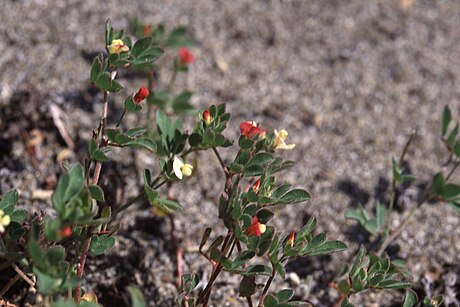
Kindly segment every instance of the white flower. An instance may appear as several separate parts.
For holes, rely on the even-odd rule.
[[[275,136],[275,140],[273,145],[274,149],[284,149],[289,150],[294,148],[295,146],[295,144],[286,144],[285,141],[288,134],[288,132],[287,131],[283,129],[278,132],[275,128],[274,132]]]
[[[173,171],[177,178],[181,180],[183,177],[184,176],[189,176],[192,174],[193,166],[189,164],[184,163],[184,162],[180,157],[176,156],[174,156],[173,165]]]
[[[4,215],[4,211],[0,209],[0,233],[6,232],[5,231],[5,227],[9,225],[10,223],[10,216],[8,215]]]

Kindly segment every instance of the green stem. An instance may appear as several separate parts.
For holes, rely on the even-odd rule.
[[[218,160],[227,178],[228,178],[228,173],[229,175],[228,169],[225,164],[221,156],[217,150],[216,147],[213,146],[212,149]]]
[[[125,115],[127,110],[125,109],[127,108],[124,108],[122,114],[120,116],[119,120],[118,120],[116,125],[115,128],[118,128],[120,126],[121,122]]]
[[[449,180],[456,170],[460,163],[460,160],[456,160],[453,167],[448,174],[445,179],[446,183]]]
[[[376,254],[379,256],[383,253],[388,246],[390,244],[398,237],[403,230],[405,226],[420,207],[428,200],[432,186],[432,182],[425,190],[422,199],[418,201],[417,205],[410,210],[409,212],[398,227],[386,237]]]
[[[391,193],[388,211],[386,221],[386,227],[387,232],[389,232],[391,227],[391,219],[395,202],[396,194],[396,181],[394,177],[394,175],[392,179],[391,189]],[[400,168],[402,164],[407,153],[409,147],[416,133],[415,129],[411,134],[406,142],[402,152],[399,159],[399,160],[398,164]]]
[[[197,301],[197,306],[202,303],[205,307],[207,305],[214,282],[222,271],[223,267],[221,263],[218,262],[205,288],[198,298]],[[229,231],[224,242],[221,250],[223,255],[227,257],[230,256],[231,253],[232,252],[237,240],[233,232]],[[230,249],[230,253],[227,255],[229,251]]]

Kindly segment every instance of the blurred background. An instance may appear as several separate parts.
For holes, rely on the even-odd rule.
[[[311,215],[317,215],[319,230],[326,231],[330,238],[342,240],[351,248],[346,253],[292,264],[287,281],[278,280],[278,287],[293,283],[298,297],[320,306],[330,306],[338,295],[326,285],[342,262],[352,256],[360,243],[369,244],[370,240],[354,222],[344,219],[344,211],[359,204],[371,208],[376,200],[387,201],[391,172],[391,158],[399,156],[408,137],[415,129],[418,135],[408,153],[408,167],[418,179],[417,183],[402,189],[395,216],[395,226],[404,210],[413,206],[421,190],[447,158],[440,139],[441,110],[447,103],[458,120],[460,89],[460,0],[423,0],[209,1],[106,1],[0,0],[0,194],[14,187],[20,191],[22,205],[47,210],[50,206],[47,196],[39,194],[54,188],[62,160],[81,161],[86,153],[86,144],[99,118],[101,97],[88,81],[91,60],[104,49],[104,24],[109,17],[115,29],[128,29],[128,17],[136,17],[153,27],[162,22],[168,30],[180,25],[185,26],[196,44],[191,49],[197,59],[188,72],[177,77],[177,88],[193,91],[192,105],[200,109],[212,104],[225,103],[232,117],[227,134],[232,139],[239,134],[238,123],[254,119],[269,130],[283,128],[289,131],[288,143],[296,143],[295,150],[282,153],[283,157],[297,162],[296,168],[286,172],[282,180],[308,190],[313,198],[307,204],[281,209],[275,222],[289,230],[299,229]],[[88,269],[86,287],[94,290],[107,306],[123,305],[127,298],[124,288],[128,283],[140,285],[153,306],[172,306],[175,293],[173,281],[174,255],[170,248],[169,224],[149,211],[147,205],[139,205],[124,218],[117,247],[104,259],[92,259]],[[447,274],[459,275],[460,217],[444,204],[430,204],[418,213],[391,249],[391,257],[406,258],[415,283],[423,289],[423,279],[434,275],[433,288],[442,294],[441,279]],[[206,226],[218,224],[215,203],[222,186],[218,163],[210,153],[195,155],[198,165],[198,174],[174,190],[186,208],[176,219],[176,227],[185,250],[183,272],[196,271],[206,278],[210,268],[193,250]],[[137,193],[142,167],[155,167],[156,161],[145,152],[137,156],[116,156],[104,172],[124,198]],[[241,305],[234,288],[238,281],[230,276],[223,281],[213,299],[215,306]],[[143,78],[120,73],[119,77],[124,86],[123,94],[114,96],[112,109],[119,111],[126,96],[143,84]],[[380,300],[382,307],[401,300],[403,293],[392,292]],[[68,130],[70,141],[64,139],[55,124],[58,115]],[[365,293],[361,302],[377,302],[377,293]],[[222,153],[229,160],[237,149],[233,148]],[[30,154],[32,141],[34,153]]]

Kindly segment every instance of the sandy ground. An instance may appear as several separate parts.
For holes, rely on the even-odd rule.
[[[193,102],[199,109],[213,103],[226,103],[233,117],[227,135],[235,138],[238,134],[238,122],[255,119],[268,129],[283,128],[289,130],[289,141],[297,144],[295,151],[283,153],[283,157],[297,161],[297,165],[280,180],[309,189],[313,198],[307,204],[280,210],[274,223],[288,230],[299,229],[310,215],[317,215],[320,230],[327,231],[329,238],[344,240],[350,248],[348,252],[330,257],[297,262],[289,268],[301,278],[295,286],[298,297],[320,306],[329,306],[338,296],[326,286],[334,271],[354,253],[360,242],[368,242],[364,234],[342,215],[345,210],[360,203],[370,208],[376,200],[387,200],[391,157],[398,157],[409,134],[417,128],[417,138],[408,153],[409,167],[420,183],[404,190],[393,224],[398,225],[403,211],[413,205],[421,188],[448,158],[439,139],[441,110],[445,104],[450,105],[458,119],[460,91],[460,2],[456,0],[434,1],[410,0],[282,1],[77,1],[18,1],[0,0],[0,193],[14,187],[20,189],[22,206],[49,207],[48,202],[32,200],[32,190],[52,188],[61,169],[56,164],[56,157],[66,146],[50,119],[49,106],[54,103],[67,114],[64,120],[76,145],[68,157],[74,161],[81,161],[85,154],[86,144],[100,112],[100,97],[89,88],[88,79],[91,57],[103,49],[103,31],[106,18],[110,18],[115,28],[127,28],[126,15],[138,17],[151,24],[164,23],[168,29],[178,25],[186,26],[197,44],[192,49],[197,59],[189,74],[178,78],[177,89],[187,88],[194,92]],[[136,206],[124,217],[117,247],[105,258],[92,259],[87,270],[86,286],[96,292],[107,306],[127,304],[126,284],[139,284],[152,306],[171,306],[176,292],[173,283],[174,262],[168,221],[153,217],[147,206]],[[452,274],[458,277],[460,217],[444,204],[428,204],[418,213],[392,248],[392,256],[407,259],[414,280],[422,290],[421,280],[430,272],[441,275]],[[174,190],[186,209],[175,221],[177,232],[185,249],[184,272],[195,271],[206,277],[210,269],[198,255],[188,251],[198,244],[200,235],[206,226],[218,224],[215,205],[222,183],[215,183],[220,175],[218,163],[209,152],[196,155],[198,161],[211,161],[199,166],[198,174]],[[119,182],[125,198],[136,193],[142,167],[155,165],[155,160],[145,152],[135,156],[118,154],[104,172],[107,178],[125,177]],[[229,276],[223,278],[212,300],[215,306],[238,306],[242,304],[234,290],[238,279]],[[35,128],[45,135],[36,162],[25,154],[25,138]],[[140,85],[141,79],[123,80],[126,89],[113,100],[113,113],[120,112],[124,97]],[[379,305],[387,306],[401,301],[402,293],[390,292]],[[355,299],[357,304],[368,305],[379,298],[371,291]],[[233,148],[222,153],[228,161],[237,150]],[[284,287],[289,283],[278,280],[275,286]],[[442,286],[435,290],[442,294]]]

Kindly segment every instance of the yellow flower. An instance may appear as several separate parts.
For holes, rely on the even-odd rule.
[[[173,165],[173,171],[177,178],[181,180],[183,177],[184,176],[191,176],[193,168],[193,166],[189,164],[184,163],[184,161],[180,158],[178,156],[174,156]]]
[[[10,216],[8,215],[4,215],[4,211],[0,209],[0,233],[3,233],[5,231],[5,227],[9,225],[10,223]]]
[[[112,39],[111,45],[108,46],[108,50],[109,54],[120,54],[121,52],[125,52],[129,51],[129,47],[126,45],[124,43],[121,39],[114,39],[113,41]]]
[[[278,132],[275,128],[274,132],[275,136],[275,140],[273,146],[274,149],[284,149],[289,150],[294,148],[295,146],[295,144],[286,144],[285,141],[288,135],[288,133],[287,131],[283,129]]]

